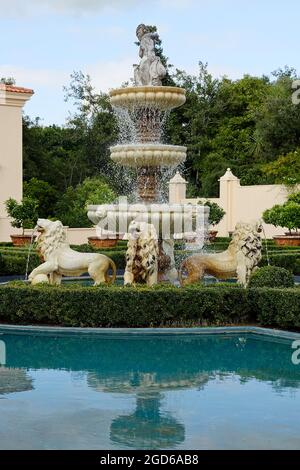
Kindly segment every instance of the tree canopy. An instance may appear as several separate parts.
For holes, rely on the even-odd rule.
[[[300,183],[300,107],[292,103],[292,84],[297,72],[289,68],[280,69],[268,76],[258,77],[247,75],[235,81],[226,77],[214,78],[210,72],[207,64],[200,62],[197,75],[191,75],[181,70],[173,70],[163,53],[162,46],[158,44],[158,52],[168,68],[167,84],[185,88],[187,99],[185,105],[171,112],[165,128],[165,141],[171,144],[187,146],[188,150],[184,170],[189,182],[189,192],[191,196],[209,197],[218,196],[218,180],[229,166],[241,180],[241,184],[271,184],[276,183],[291,184]],[[67,206],[75,197],[76,191],[96,176],[107,185],[106,191],[112,195],[124,193],[125,172],[110,162],[109,147],[118,141],[117,123],[107,93],[97,93],[93,87],[91,77],[75,71],[71,76],[71,82],[65,89],[65,98],[73,103],[74,109],[65,126],[42,126],[40,119],[31,120],[25,116],[23,120],[24,138],[24,169],[25,191],[30,197],[37,197],[43,216],[61,216],[67,225],[72,225],[79,217],[68,218]],[[80,197],[78,201],[84,207],[86,202]],[[66,213],[62,212],[63,203]]]

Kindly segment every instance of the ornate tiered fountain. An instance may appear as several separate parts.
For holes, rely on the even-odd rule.
[[[128,239],[124,280],[125,286],[142,282],[151,286],[162,280],[168,280],[174,283],[180,281],[181,285],[197,282],[207,273],[222,279],[237,277],[239,283],[246,287],[252,271],[256,268],[261,259],[261,225],[259,221],[253,224],[237,223],[229,248],[222,253],[210,254],[195,254],[182,262],[178,273],[175,266],[174,249],[174,240],[193,240],[194,248],[198,251],[202,249],[208,224],[209,208],[198,204],[169,204],[164,202],[161,186],[162,175],[185,161],[187,148],[181,146],[167,145],[162,142],[163,126],[167,112],[185,103],[185,90],[177,87],[162,86],[162,80],[166,74],[166,70],[155,52],[155,45],[158,40],[158,35],[149,31],[145,25],[140,25],[137,29],[137,36],[140,42],[140,64],[135,67],[135,86],[112,90],[110,96],[118,118],[122,137],[121,142],[111,148],[111,158],[116,163],[136,170],[137,178],[137,204],[128,204],[126,198],[120,198],[119,204],[88,206],[88,216],[97,227],[98,236],[106,234],[107,238],[121,234]],[[61,222],[39,219],[36,228],[41,234],[38,241],[39,250],[45,261],[31,272],[29,280],[32,284],[43,283],[60,284],[63,275],[79,276],[87,271],[97,284],[113,282],[116,276],[116,267],[112,259],[98,253],[78,253],[70,248]],[[111,278],[107,273],[110,269],[114,272]],[[182,275],[185,271],[186,279]],[[133,181],[132,192],[135,186]]]
[[[146,26],[141,23],[136,31],[140,46],[139,54],[141,59],[140,64],[135,66],[134,75],[134,86],[111,90],[110,95],[111,102],[119,118],[120,127],[127,127],[128,141],[111,147],[111,157],[114,162],[122,166],[135,169],[137,176],[137,204],[128,204],[123,200],[119,204],[95,206],[89,206],[88,213],[89,219],[104,231],[118,233],[131,232],[129,227],[132,221],[149,223],[155,227],[159,241],[158,258],[170,261],[165,263],[158,263],[158,270],[168,278],[173,280],[177,278],[174,257],[174,239],[183,239],[189,237],[197,239],[199,250],[204,244],[204,229],[207,224],[208,216],[208,208],[199,205],[183,204],[168,204],[164,202],[160,187],[162,173],[166,170],[174,169],[185,161],[187,149],[182,146],[168,145],[163,143],[163,126],[167,115],[171,110],[184,104],[186,100],[185,90],[179,87],[167,86],[162,86],[162,81],[166,74],[166,70],[156,52],[155,46],[159,38],[157,33],[150,32]]]

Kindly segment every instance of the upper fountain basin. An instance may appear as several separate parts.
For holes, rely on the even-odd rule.
[[[130,145],[117,145],[110,148],[111,154],[111,158],[113,161],[122,165],[135,168],[143,166],[158,167],[176,166],[185,161],[186,157],[187,148],[182,146],[155,144],[134,144]]]
[[[171,110],[184,104],[186,100],[186,92],[184,88],[165,86],[140,86],[136,87],[131,87],[115,89],[110,92],[110,100],[112,105],[129,109],[140,107],[153,107],[160,110]]]

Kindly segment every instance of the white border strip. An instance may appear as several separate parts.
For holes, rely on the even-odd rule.
[[[199,335],[222,334],[247,333],[272,337],[290,339],[300,339],[300,333],[260,327],[252,326],[224,327],[182,328],[91,328],[69,327],[45,326],[39,326],[31,325],[27,326],[19,325],[12,325],[0,324],[0,334],[11,333],[20,333],[63,335],[85,334],[86,335],[145,335]]]

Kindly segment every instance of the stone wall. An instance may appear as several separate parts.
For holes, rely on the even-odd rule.
[[[226,214],[221,222],[216,228],[218,231],[218,236],[226,236],[233,231],[236,223],[240,221],[246,222],[260,219],[264,210],[270,208],[276,204],[281,204],[286,201],[288,194],[284,185],[263,185],[241,186],[238,178],[234,176],[229,168],[226,172],[219,180],[219,198],[208,198],[210,201],[215,202],[225,210]],[[187,202],[196,203],[199,199],[188,199],[184,196],[186,187],[177,175],[170,182],[170,202],[174,203]],[[278,234],[282,234],[285,230],[280,227],[276,228],[272,225],[264,224],[265,233],[268,239]],[[178,189],[175,187],[178,181]]]
[[[33,93],[32,90],[6,85],[0,85],[0,241],[10,241],[10,234],[15,233],[20,233],[20,231],[11,227],[10,222],[5,209],[4,202],[11,197],[20,201],[22,198],[22,109],[26,101],[30,99]]]

